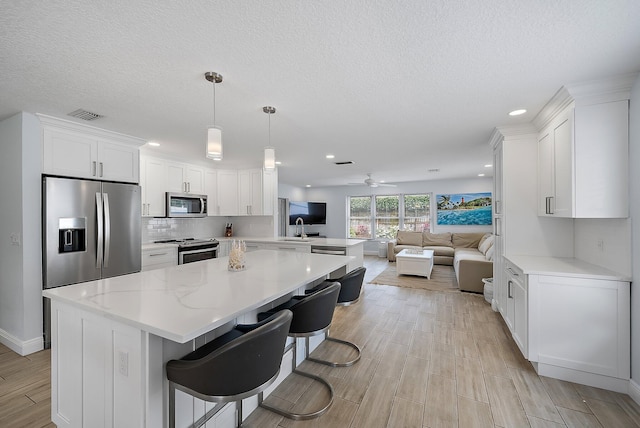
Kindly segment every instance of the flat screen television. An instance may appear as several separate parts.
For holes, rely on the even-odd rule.
[[[326,202],[301,202],[289,201],[289,225],[296,225],[296,218],[302,218],[305,225],[322,225],[326,224]]]

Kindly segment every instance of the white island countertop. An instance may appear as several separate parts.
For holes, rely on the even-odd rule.
[[[350,247],[362,244],[367,241],[361,239],[333,238],[328,238],[308,237],[304,239],[295,237],[232,237],[228,238],[215,238],[219,240],[243,240],[247,242],[272,243],[303,244],[303,245],[322,246]]]
[[[334,256],[305,253],[263,250],[246,253],[246,270],[238,272],[227,271],[227,257],[142,272],[51,289],[43,290],[43,296],[110,318],[175,342],[184,343],[219,327],[243,314],[267,304],[346,265],[354,258],[347,256]]]
[[[578,259],[572,258],[549,257],[535,256],[510,255],[504,257],[520,268],[524,274],[564,276],[620,281],[631,281],[630,277]]]

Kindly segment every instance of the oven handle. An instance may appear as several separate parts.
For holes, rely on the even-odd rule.
[[[192,250],[179,250],[179,254],[186,255],[194,254],[196,253],[203,252],[207,252],[212,250],[216,250],[215,251],[217,255],[218,247],[216,246],[208,248],[203,248]]]

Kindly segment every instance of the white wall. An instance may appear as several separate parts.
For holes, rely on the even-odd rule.
[[[42,349],[42,331],[41,218],[41,193],[40,189],[41,167],[41,132],[39,120],[33,114],[21,113],[0,122],[0,198],[2,202],[0,228],[0,341],[15,351],[23,355]]]
[[[590,263],[601,266],[610,270],[627,275],[631,275],[631,219],[574,219],[574,257]],[[602,250],[598,245],[598,240],[602,240]]]
[[[640,283],[640,167],[640,120],[640,76],[633,85],[630,103],[630,155],[629,159],[630,165],[630,202],[632,258],[632,264],[631,311],[631,377],[636,386],[640,385],[640,292],[637,288]]]
[[[370,188],[366,186],[340,186],[316,188],[308,188],[306,194],[306,200],[313,201],[327,201],[327,226],[315,226],[329,238],[345,238],[348,234],[348,228],[346,220],[348,213],[347,196],[360,196],[396,194],[432,193],[432,204],[431,209],[435,212],[435,198],[437,194],[459,193],[476,193],[492,191],[492,177],[479,177],[473,179],[439,180],[399,183],[397,187],[386,187]],[[461,232],[492,231],[491,226],[441,226],[433,224],[433,229],[435,233],[443,231]]]

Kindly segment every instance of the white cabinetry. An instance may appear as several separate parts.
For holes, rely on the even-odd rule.
[[[165,215],[166,201],[165,197],[167,176],[166,171],[166,164],[163,160],[152,158],[141,158],[140,163],[140,184],[142,188],[142,216],[155,217],[162,217]]]
[[[258,169],[251,169],[249,170],[242,170],[238,171],[238,180],[239,200],[238,211],[239,215],[262,215],[263,199],[262,170]]]
[[[231,216],[238,215],[238,172],[235,170],[217,170],[217,202],[218,206],[217,211],[219,216]]]
[[[208,216],[219,216],[218,189],[218,174],[217,170],[204,170],[204,192],[207,196],[207,210]]]
[[[143,140],[51,117],[38,115],[43,126],[43,173],[72,177],[97,179],[133,183],[139,183],[139,147],[145,143]]]
[[[550,124],[540,133],[538,144],[538,213],[542,216],[549,216],[575,218],[628,218],[628,99],[587,105],[572,103],[551,120]]]
[[[527,285],[525,276],[519,268],[507,261],[505,264],[505,279],[507,283],[506,312],[505,321],[511,332],[514,340],[520,349],[524,357],[527,358],[528,352],[528,326]]]
[[[142,250],[141,270],[144,271],[178,265],[178,255],[176,246],[168,247],[170,246],[162,246],[164,247],[152,248],[146,248]]]
[[[203,194],[204,192],[204,169],[196,166],[182,163],[167,162],[167,192]]]
[[[512,309],[506,310],[510,315],[508,323],[514,338],[526,358],[532,362],[538,374],[620,392],[627,392],[630,370],[630,283],[618,274],[576,259],[521,256],[511,256],[505,263],[510,293],[513,297]]]

